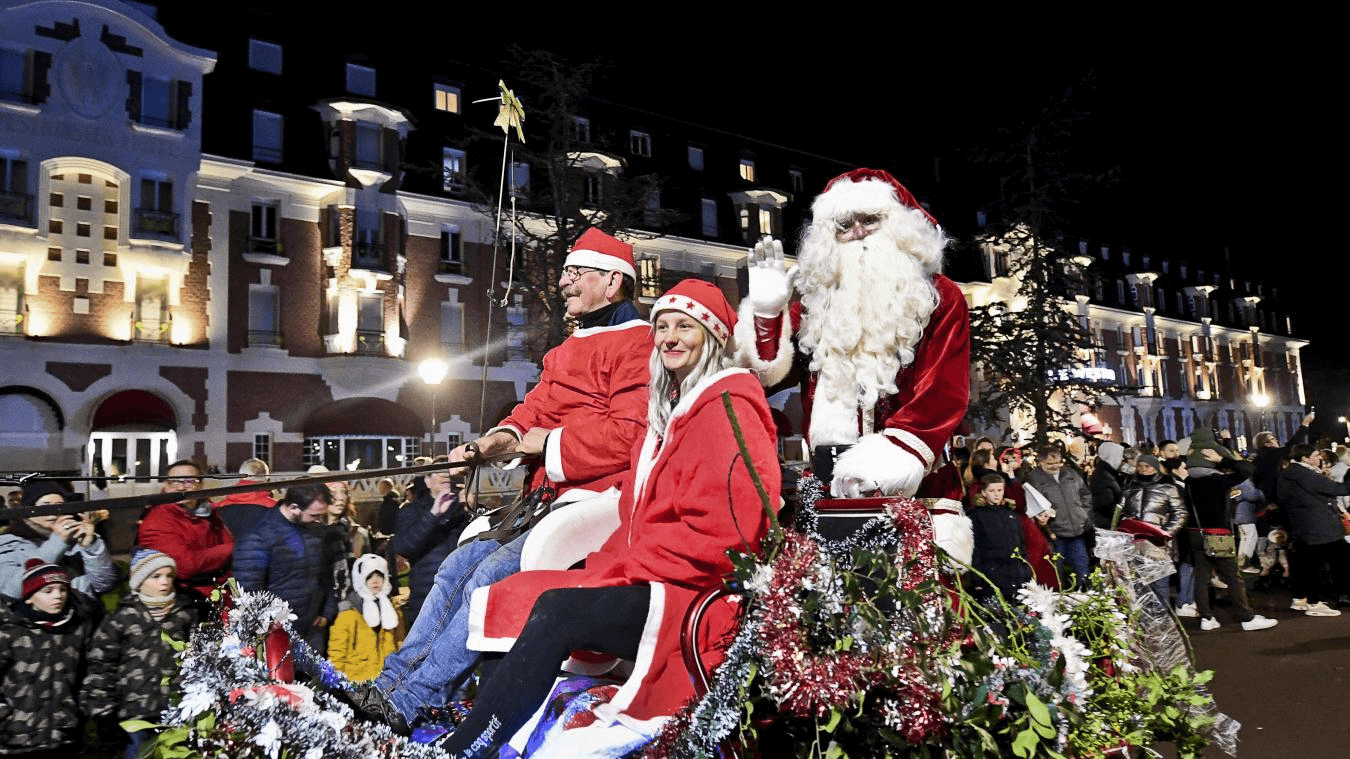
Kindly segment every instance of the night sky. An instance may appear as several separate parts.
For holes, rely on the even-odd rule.
[[[1004,144],[1056,96],[1073,86],[1075,108],[1087,115],[1071,132],[1070,156],[1076,170],[1111,174],[1115,181],[1079,197],[1075,211],[1085,237],[1159,257],[1183,258],[1214,271],[1227,254],[1237,275],[1280,287],[1283,307],[1294,314],[1295,335],[1314,341],[1303,353],[1308,390],[1324,424],[1350,412],[1350,370],[1340,370],[1338,312],[1349,263],[1332,231],[1339,220],[1340,143],[1336,72],[1331,28],[1306,19],[1275,17],[1248,20],[1232,16],[1118,18],[1101,9],[1097,19],[997,17],[972,9],[944,19],[922,10],[832,9],[811,20],[779,6],[711,10],[691,5],[630,7],[617,14],[593,7],[550,19],[519,7],[499,20],[468,23],[464,5],[419,9],[418,15],[365,13],[343,19],[321,4],[317,14],[297,2],[284,12],[305,14],[305,24],[335,24],[336,34],[315,33],[316,44],[333,49],[392,44],[438,58],[497,70],[508,43],[552,50],[572,60],[612,63],[594,94],[607,99],[862,166],[886,168],[951,213],[970,213],[988,200],[985,182],[971,182],[970,151]]]

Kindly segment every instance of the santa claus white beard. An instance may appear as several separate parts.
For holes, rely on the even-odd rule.
[[[895,380],[899,369],[913,362],[915,349],[939,298],[931,279],[914,257],[901,250],[884,228],[861,240],[838,243],[829,227],[809,232],[803,241],[797,285],[805,307],[799,337],[800,347],[811,355],[810,369],[818,373],[808,434],[811,445],[851,444],[859,438],[858,410],[872,408],[880,396],[896,392]]]

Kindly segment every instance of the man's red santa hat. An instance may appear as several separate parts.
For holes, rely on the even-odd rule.
[[[565,261],[564,266],[588,267],[605,271],[618,271],[636,280],[636,272],[632,245],[619,240],[597,228],[591,227],[577,239]]]
[[[677,311],[688,315],[700,322],[714,336],[720,347],[725,347],[736,325],[737,317],[722,291],[716,286],[708,282],[695,279],[687,279],[680,282],[665,293],[652,308],[651,317],[654,322],[659,313],[666,311]]]

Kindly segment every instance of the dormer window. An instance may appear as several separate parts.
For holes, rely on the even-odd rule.
[[[645,132],[634,130],[630,130],[630,154],[642,157],[650,157],[651,153],[651,135]]]
[[[739,176],[744,180],[754,182],[756,177],[755,162],[749,159],[740,159],[739,164]]]
[[[374,97],[376,92],[376,70],[370,67],[349,63],[346,67],[346,90],[353,94],[369,97]]]
[[[439,83],[434,85],[434,106],[437,111],[460,114],[460,99],[461,93],[459,88]]]
[[[283,50],[281,45],[262,41],[251,38],[248,43],[248,64],[250,69],[266,73],[280,75],[282,71]]]
[[[579,143],[589,143],[591,140],[590,121],[587,117],[575,116],[573,119],[573,141]]]

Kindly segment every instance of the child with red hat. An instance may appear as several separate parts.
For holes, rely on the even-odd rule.
[[[21,597],[0,608],[0,688],[5,695],[0,701],[0,754],[21,753],[27,757],[68,756],[72,744],[78,739],[79,715],[77,700],[85,649],[93,628],[93,616],[77,602],[78,595],[70,592],[70,577],[62,567],[35,557],[26,562],[21,583]]]

